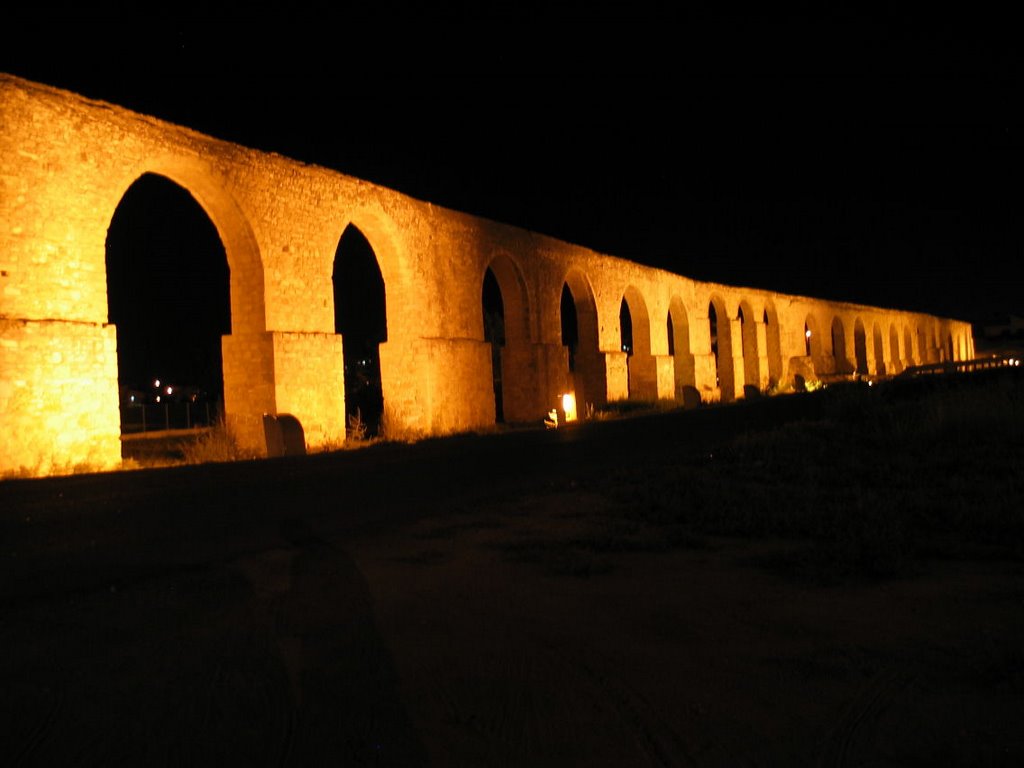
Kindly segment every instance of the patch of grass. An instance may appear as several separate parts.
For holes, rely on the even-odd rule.
[[[547,536],[525,536],[512,541],[504,541],[494,544],[494,548],[503,552],[514,561],[537,565],[552,575],[585,578],[611,572],[614,567],[613,562],[608,558],[595,553],[593,549],[569,541],[555,540]]]
[[[819,581],[895,577],[912,570],[920,557],[994,556],[1024,558],[1024,391],[1018,378],[987,381],[976,379],[889,388],[855,385],[832,387],[815,397],[826,398],[821,417],[743,436],[712,456],[648,468],[642,474],[628,468],[603,478],[603,490],[634,518],[651,525],[702,534],[747,537],[777,537],[801,543],[776,565]]]

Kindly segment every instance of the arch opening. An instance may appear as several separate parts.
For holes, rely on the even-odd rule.
[[[588,405],[603,406],[607,400],[603,356],[599,353],[597,311],[593,293],[585,276],[577,270],[570,270],[563,284],[560,301],[560,317],[562,344],[566,347],[568,363],[566,373],[569,386],[574,392],[578,406]]]
[[[768,381],[769,387],[776,387],[781,383],[783,375],[783,369],[781,345],[781,331],[776,313],[773,304],[769,301],[763,313],[763,321],[766,332],[768,375]]]
[[[866,330],[864,325],[860,318],[855,319],[854,334],[855,372],[860,375],[866,375],[870,372],[868,370],[867,349]]]
[[[900,343],[899,334],[895,324],[890,324],[889,335],[889,347],[890,345],[889,357],[886,363],[886,368],[888,373],[893,374],[899,373],[902,368],[902,360],[900,350]]]
[[[620,345],[621,351],[626,353],[628,357],[632,357],[634,353],[633,330],[632,318],[627,301],[624,297],[620,304],[619,316],[620,330]]]
[[[546,409],[539,411],[537,384],[531,363],[529,309],[529,297],[521,271],[515,261],[507,254],[499,253],[485,269],[481,284],[481,294],[484,334],[484,340],[491,345],[491,373],[494,395],[495,418],[497,422],[522,422],[536,417]]]
[[[932,353],[930,346],[926,329],[918,325],[917,331],[918,343],[918,360],[923,365],[932,362]]]
[[[915,356],[913,350],[913,337],[910,328],[905,326],[904,329],[904,354],[907,367],[915,365]]]
[[[619,308],[620,350],[626,354],[627,378],[627,394],[630,398],[653,401],[657,399],[658,394],[656,362],[651,354],[649,313],[642,295],[635,287],[629,286],[624,293]]]
[[[889,369],[885,359],[883,340],[882,332],[877,322],[874,322],[872,330],[872,336],[873,352],[875,364],[875,372],[879,375],[886,375]]]
[[[743,361],[744,381],[744,387],[746,394],[760,392],[760,374],[758,336],[754,313],[746,300],[740,303],[737,318],[740,324],[740,333],[741,353]]]
[[[667,327],[669,343],[669,353],[673,358],[675,397],[677,401],[694,404],[701,402],[696,385],[695,359],[691,349],[688,315],[681,300],[676,296],[671,301],[667,319]]]
[[[231,278],[226,251],[216,226],[192,193],[167,177],[146,172],[127,188],[112,216],[105,245],[109,321],[116,326],[118,381],[122,434],[158,429],[208,427],[223,418],[224,387],[222,337],[231,333]]]
[[[491,345],[492,380],[495,410],[495,421],[502,424],[505,420],[502,381],[502,351],[506,344],[504,303],[500,286],[492,269],[488,268],[485,273],[482,289],[482,305],[484,328],[484,341]]]
[[[847,374],[853,372],[853,367],[847,356],[845,330],[841,319],[837,316],[833,318],[831,329],[831,337],[834,365],[834,372],[838,374]]]
[[[720,369],[718,327],[718,314],[713,302],[709,304],[708,313],[709,323],[710,345],[711,353],[713,358],[715,377],[715,385],[719,387],[721,382]]]
[[[561,344],[568,349],[568,371],[573,374],[576,369],[576,355],[579,343],[579,332],[577,311],[573,295],[567,283],[565,283],[562,290],[560,304]]]
[[[828,364],[823,335],[817,317],[813,314],[808,314],[805,319],[804,328],[804,339],[805,353],[810,359],[811,366],[816,377],[820,377],[826,371]]]
[[[335,332],[342,335],[343,343],[346,422],[352,424],[357,419],[364,427],[368,435],[379,435],[384,408],[384,400],[380,366],[379,345],[387,341],[386,289],[375,252],[363,233],[353,224],[348,224],[339,241],[335,255],[332,276],[334,302]]]
[[[736,395],[735,387],[734,369],[732,355],[732,339],[729,319],[724,302],[721,298],[715,296],[708,304],[708,324],[710,336],[712,357],[714,362],[716,386],[720,388],[720,398],[726,402],[734,400]]]

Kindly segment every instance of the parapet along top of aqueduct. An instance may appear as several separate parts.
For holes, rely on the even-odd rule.
[[[332,275],[340,238],[349,226],[357,228],[373,249],[386,292],[386,341],[378,346],[384,413],[389,428],[405,434],[437,435],[494,424],[498,406],[508,422],[543,418],[564,391],[575,391],[577,402],[599,405],[624,398],[733,400],[746,391],[839,373],[892,374],[912,364],[973,357],[970,325],[946,318],[696,281],[510,226],[451,211],[343,174],[215,139],[157,119],[0,73],[0,429],[0,475],[60,473],[78,466],[113,467],[121,461],[116,327],[109,323],[105,241],[112,217],[126,191],[144,174],[163,176],[187,190],[210,217],[223,244],[230,273],[230,333],[221,339],[225,418],[243,445],[258,452],[263,444],[262,415],[290,413],[300,421],[309,448],[340,442],[346,436],[343,337],[336,332]],[[482,286],[489,268],[500,288],[504,317],[504,344],[493,358],[482,309]],[[562,298],[566,289],[576,310],[575,340],[563,339]],[[624,352],[619,315],[624,301],[632,324],[631,350]],[[492,361],[501,371],[501,390],[496,389]]]

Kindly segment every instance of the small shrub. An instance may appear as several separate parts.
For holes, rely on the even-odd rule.
[[[183,445],[182,452],[186,464],[193,464],[236,461],[245,458],[238,446],[234,435],[226,425],[218,424],[208,430],[194,441]]]
[[[362,442],[366,440],[367,434],[367,427],[361,416],[361,412],[358,408],[355,414],[348,416],[347,439],[354,442]]]

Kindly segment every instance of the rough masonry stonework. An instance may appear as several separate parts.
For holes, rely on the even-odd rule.
[[[700,282],[509,226],[442,208],[331,170],[232,144],[128,110],[0,73],[0,475],[40,475],[120,465],[116,330],[109,322],[105,254],[107,229],[127,189],[145,173],[162,175],[189,191],[214,223],[225,249],[230,271],[231,332],[222,341],[226,417],[244,446],[261,450],[263,414],[290,413],[301,422],[310,449],[345,439],[343,343],[334,326],[332,268],[340,237],[350,223],[364,234],[376,255],[386,290],[387,340],[379,349],[386,424],[402,434],[439,435],[494,424],[491,345],[485,342],[480,290],[489,267],[499,282],[505,313],[506,343],[501,351],[504,417],[510,421],[541,419],[562,392],[574,391],[580,404],[601,405],[618,399],[733,400],[747,392],[845,373],[892,374],[918,363],[973,357],[973,341],[968,323],[928,315]],[[562,337],[560,299],[567,284],[575,301],[580,335],[572,372]],[[622,352],[618,314],[625,299],[633,322],[633,353]],[[711,314],[717,323],[717,356],[712,352]]]

